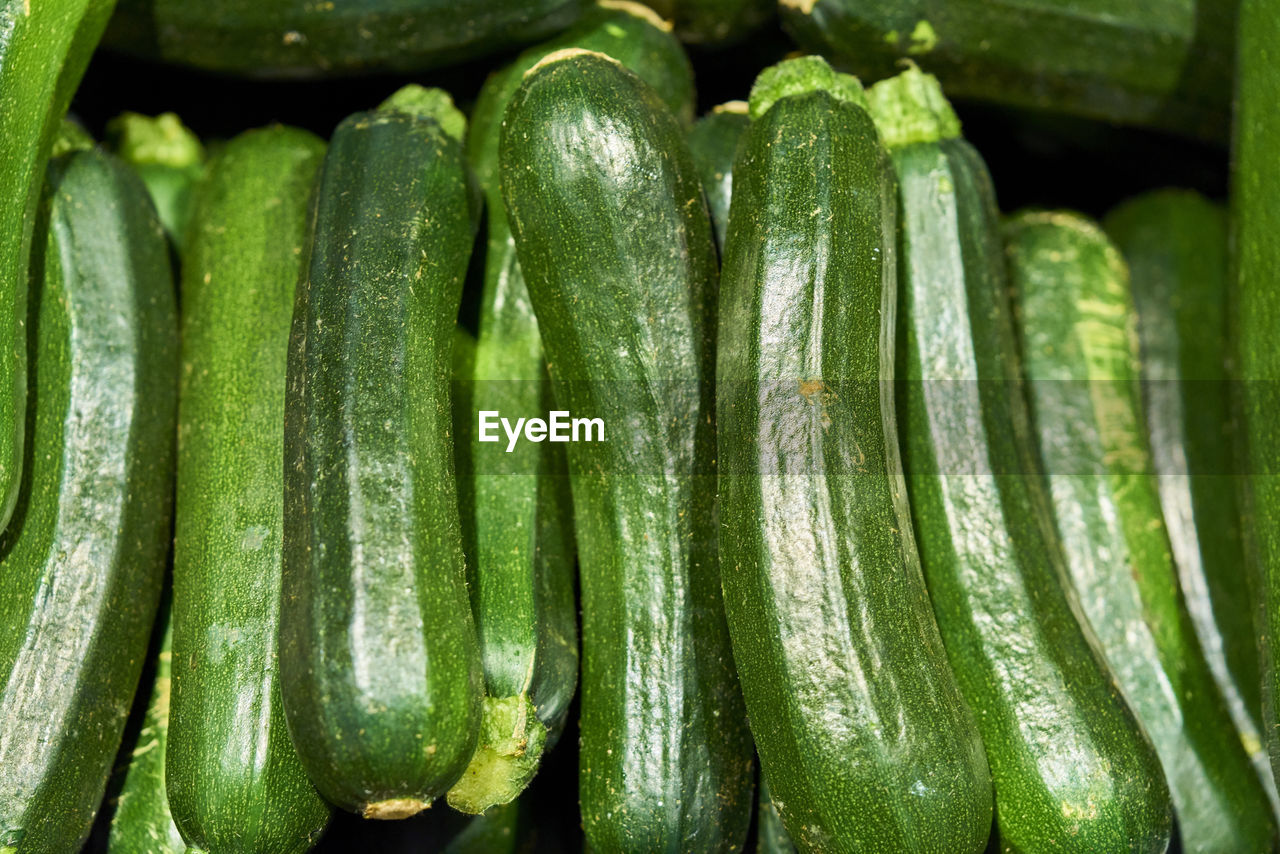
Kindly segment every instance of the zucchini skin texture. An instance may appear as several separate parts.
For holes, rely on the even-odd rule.
[[[460,0],[339,0],[335,3],[318,3],[311,0],[221,0],[196,4],[183,0],[122,0],[104,39],[107,46],[137,56],[210,70],[273,77],[310,77],[380,71],[417,71],[453,64],[542,39],[574,23],[580,11],[580,0]]]
[[[714,513],[712,383],[717,272],[711,228],[682,128],[650,87],[606,56],[569,50],[551,57],[527,75],[507,111],[501,138],[501,179],[506,207],[541,330],[557,404],[577,416],[603,418],[607,441],[568,445],[581,580],[583,653],[579,788],[583,825],[594,852],[724,851],[741,849],[751,819],[753,759],[724,619],[717,564]],[[618,157],[600,160],[594,140],[599,127],[609,127]]]
[[[1061,212],[1030,212],[1010,218],[1005,229],[1011,285],[1016,294],[1024,368],[1042,469],[1048,480],[1056,528],[1064,547],[1070,579],[1083,611],[1131,708],[1149,735],[1161,759],[1175,807],[1184,852],[1264,851],[1274,844],[1275,830],[1267,797],[1250,764],[1198,642],[1179,587],[1142,425],[1133,306],[1124,260],[1098,227],[1081,217]]]
[[[987,100],[1160,129],[1224,143],[1230,123],[1233,29],[1237,0],[1101,0],[1089,3],[1039,2],[996,2],[977,0],[781,0],[783,25],[803,47],[849,64],[854,72],[871,80],[891,75],[897,62],[908,57],[940,78],[949,96]]]
[[[954,672],[981,730],[995,789],[996,832],[1000,851],[1165,852],[1172,833],[1172,806],[1160,761],[1126,703],[1100,653],[1081,627],[1083,617],[1066,592],[1067,575],[1043,480],[1036,474],[1036,452],[1023,390],[994,191],[982,157],[963,139],[949,139],[892,149],[900,196],[900,363],[905,393],[899,399],[899,419],[913,520],[931,599]]]
[[[290,342],[285,421],[285,529],[280,652],[283,694],[290,735],[314,784],[330,802],[369,817],[401,818],[423,808],[457,781],[477,746],[484,677],[467,593],[454,471],[450,401],[451,349],[462,284],[477,226],[479,198],[460,145],[434,121],[390,110],[353,114],[336,128],[317,180],[311,229],[298,287]]]
[[[769,0],[645,0],[662,17],[673,22],[675,31],[681,41],[705,47],[725,47],[738,42],[770,20],[774,13],[774,3]]]
[[[553,740],[562,729],[577,685],[579,661],[576,605],[573,592],[575,552],[570,493],[564,450],[560,445],[522,443],[509,455],[503,446],[467,442],[470,472],[461,515],[469,560],[469,588],[490,697],[528,695],[536,706],[538,718]],[[691,116],[694,96],[692,70],[680,44],[646,7],[612,3],[591,5],[574,27],[547,43],[526,50],[511,65],[489,78],[477,101],[468,138],[468,157],[487,200],[487,242],[478,334],[471,369],[466,376],[473,399],[466,416],[473,421],[480,410],[494,410],[526,417],[554,409],[538,325],[518,260],[499,185],[499,142],[502,116],[524,73],[550,52],[570,46],[608,53],[652,84],[675,113]]]
[[[713,225],[718,249],[723,257],[732,192],[732,168],[739,142],[745,134],[750,123],[744,102],[731,102],[718,106],[697,121],[688,133],[689,147],[702,184]]]
[[[182,273],[182,367],[179,394],[177,493],[175,510],[173,679],[166,782],[173,818],[192,849],[216,852],[300,852],[309,849],[326,825],[330,812],[309,781],[290,740],[283,709],[278,661],[283,532],[283,468],[285,377],[294,292],[306,230],[311,188],[325,145],[312,134],[292,128],[276,127],[246,132],[228,143],[212,164],[196,201]]]
[[[0,542],[0,820],[0,852],[63,854],[80,849],[98,809],[139,679],[158,600],[168,544],[171,505],[176,377],[176,322],[168,247],[143,185],[126,167],[98,150],[73,153],[52,163],[42,216],[47,240],[33,259],[32,317],[28,464],[17,509]]]
[[[1260,662],[1253,622],[1241,616],[1256,613],[1255,596],[1241,567],[1246,565],[1232,449],[1235,429],[1228,381],[1227,299],[1228,245],[1226,210],[1191,190],[1163,190],[1136,197],[1110,212],[1102,225],[1129,265],[1139,339],[1144,416],[1160,498],[1183,594],[1202,649],[1249,755],[1263,770],[1264,785],[1274,787],[1262,740]]]
[[[1280,328],[1280,299],[1275,290],[1275,271],[1280,268],[1280,247],[1274,238],[1280,228],[1280,164],[1274,156],[1276,143],[1280,138],[1280,118],[1275,109],[1274,99],[1277,65],[1273,48],[1280,36],[1280,18],[1276,17],[1274,4],[1260,0],[1241,0],[1231,192],[1231,225],[1233,232],[1231,327],[1235,361],[1234,378],[1241,380],[1238,404],[1243,424],[1240,458],[1245,474],[1242,495],[1246,555],[1259,596],[1255,627],[1261,656],[1263,725],[1273,775],[1280,783],[1280,724],[1277,692],[1280,688],[1280,476],[1280,447],[1275,440],[1275,426],[1280,408],[1274,386],[1280,379],[1280,344],[1275,331]]]
[[[124,776],[112,818],[107,844],[108,854],[185,854],[187,846],[172,818],[165,781],[165,760],[167,749],[171,691],[172,633],[171,611],[163,605],[158,619],[161,641],[157,654],[155,673],[142,726],[123,772]]]
[[[114,0],[48,0],[34,4],[26,0],[0,0],[0,531],[7,525],[18,500],[23,464],[27,377],[26,306],[34,228],[52,145],[72,97],[114,6]]]
[[[894,247],[897,211],[894,173],[866,111],[823,90],[781,98],[752,124],[737,156],[720,306],[718,385],[720,543],[726,610],[753,735],[777,807],[798,849],[825,852],[977,852],[987,843],[992,817],[991,785],[981,741],[954,681],[929,603],[913,538],[897,442],[892,393],[896,289]]]

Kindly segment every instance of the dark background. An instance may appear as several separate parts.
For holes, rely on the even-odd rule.
[[[1009,212],[1028,206],[1073,208],[1098,218],[1120,201],[1144,191],[1167,186],[1190,187],[1220,201],[1226,198],[1228,162],[1226,149],[1152,132],[961,101],[956,106],[967,138],[984,156],[994,179],[1002,209]],[[502,66],[514,53],[416,75],[375,75],[356,78],[289,81],[237,78],[147,62],[100,50],[90,66],[72,105],[73,114],[99,139],[107,122],[124,109],[151,115],[173,110],[205,141],[230,138],[243,130],[275,122],[299,126],[326,137],[347,114],[373,107],[402,84],[413,82],[446,88],[461,108],[468,110],[490,70]],[[576,702],[567,730],[526,795],[521,834],[529,844],[520,850],[554,852],[583,851],[577,813]],[[440,852],[468,820],[441,804],[418,817],[400,822],[367,822],[339,811],[316,852]],[[699,114],[726,100],[745,99],[756,73],[795,48],[774,24],[754,36],[748,43],[717,52],[689,50],[697,78]],[[110,809],[102,812],[87,850],[103,850]],[[150,677],[145,673],[139,699],[145,705]],[[129,730],[136,734],[141,708]],[[129,733],[121,756],[132,747]]]

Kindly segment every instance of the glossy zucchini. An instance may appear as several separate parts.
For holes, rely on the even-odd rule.
[[[27,379],[26,305],[34,224],[52,143],[72,97],[114,5],[114,0],[0,0],[0,531],[8,522],[18,499],[23,458]]]
[[[912,516],[930,596],[950,661],[983,738],[995,792],[996,832],[1000,851],[1165,852],[1172,832],[1172,806],[1159,759],[1131,712],[1068,593],[1063,551],[1050,520],[1048,494],[1036,472],[1035,449],[1021,381],[995,194],[982,156],[960,137],[960,126],[934,77],[912,68],[869,89],[871,112],[891,154],[899,184],[899,368],[904,381],[897,404]]]
[[[320,172],[291,331],[285,418],[285,524],[280,656],[283,696],[290,733],[311,779],[327,800],[371,818],[403,818],[424,808],[456,782],[475,750],[480,727],[483,675],[467,594],[454,473],[449,383],[452,340],[463,278],[477,227],[479,196],[467,169],[460,140],[464,121],[446,97],[409,86],[377,111],[354,114],[336,128]]]
[[[463,527],[469,558],[469,586],[492,709],[498,711],[532,701],[537,715],[516,716],[520,731],[503,733],[515,756],[495,750],[500,744],[484,738],[471,767],[449,794],[450,806],[473,814],[516,797],[536,771],[541,756],[533,747],[559,736],[578,680],[578,638],[573,586],[574,549],[570,495],[563,449],[560,445],[523,443],[507,454],[505,443],[484,444],[467,442],[469,481],[461,490]],[[692,115],[693,83],[689,63],[669,27],[644,5],[606,0],[589,7],[577,25],[548,43],[526,50],[508,67],[489,78],[473,112],[467,152],[486,197],[488,234],[478,334],[469,382],[471,420],[480,410],[501,412],[513,417],[538,417],[553,409],[538,327],[503,206],[498,179],[498,150],[502,115],[526,71],[548,53],[570,46],[607,53],[651,83],[675,113]]]
[[[706,47],[724,47],[738,42],[768,21],[774,14],[775,4],[770,0],[646,0],[646,3],[666,19],[673,21],[676,33],[682,41]]]
[[[542,334],[558,406],[574,416],[603,419],[606,441],[567,444],[580,565],[583,647],[579,791],[584,829],[593,851],[730,851],[743,845],[752,806],[752,755],[723,616],[715,542],[712,392],[716,263],[710,223],[681,126],[653,89],[607,56],[572,48],[552,54],[528,72],[505,114],[500,147],[501,181],[506,208]],[[613,157],[600,158],[597,137],[599,127],[610,127]]]
[[[928,599],[911,528],[893,411],[896,199],[892,166],[878,139],[859,83],[811,56],[766,69],[752,89],[750,126],[736,161],[721,297],[717,386],[721,558],[728,620],[756,747],[776,805],[798,848],[817,851],[977,852],[986,845],[992,818],[991,782],[980,738],[951,673]]]
[[[177,249],[182,249],[194,195],[194,186],[204,172],[205,154],[204,147],[194,133],[184,125],[176,114],[170,112],[152,117],[125,111],[107,124],[107,142],[116,154],[135,169],[146,184],[162,224]]]
[[[1066,554],[1068,573],[1085,615],[1128,702],[1150,736],[1163,765],[1174,802],[1184,852],[1264,851],[1274,844],[1275,830],[1267,797],[1252,768],[1202,652],[1178,582],[1143,426],[1137,367],[1137,340],[1127,270],[1119,253],[1093,223],[1070,213],[1032,212],[1012,217],[1005,229],[1010,276],[1019,312],[1022,354],[1041,466],[1048,479],[1055,524]]]
[[[376,71],[418,71],[496,53],[514,46],[542,39],[573,23],[580,11],[580,0],[278,0],[203,0],[122,0],[104,39],[107,46],[132,55],[211,70],[266,76],[305,77]]]
[[[137,685],[156,608],[167,551],[171,509],[177,341],[172,279],[167,246],[144,186],[125,166],[98,150],[71,152],[51,165],[32,266],[32,282],[27,463],[17,508],[0,541],[0,850],[6,854],[63,854],[80,849],[99,806]]]
[[[316,842],[331,813],[312,787],[289,739],[281,698],[281,676],[278,663],[282,564],[284,403],[287,347],[312,185],[325,145],[309,132],[278,126],[244,133],[227,144],[212,165],[197,199],[182,275],[182,379],[179,392],[178,453],[174,564],[174,666],[166,783],[174,819],[191,848],[211,852],[302,852]]]
[[[739,142],[749,126],[746,102],[732,101],[717,106],[708,114],[697,121],[688,134],[689,145],[703,188],[712,220],[718,249],[723,253],[732,193],[732,167]]]
[[[894,73],[897,62],[909,58],[940,78],[948,94],[1162,129],[1223,143],[1229,125],[1236,0],[1124,0],[992,2],[988,0],[781,0],[783,24],[803,47],[848,64],[853,71],[874,80]]]

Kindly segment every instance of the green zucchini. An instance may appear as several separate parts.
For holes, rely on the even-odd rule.
[[[1256,585],[1258,610],[1255,628],[1261,657],[1263,729],[1273,775],[1280,781],[1280,611],[1280,476],[1280,447],[1274,437],[1280,402],[1273,388],[1280,377],[1280,297],[1275,286],[1275,271],[1280,268],[1280,246],[1275,237],[1280,231],[1280,163],[1274,155],[1280,135],[1280,114],[1275,110],[1276,44],[1280,43],[1280,21],[1273,4],[1254,0],[1241,0],[1238,50],[1231,206],[1232,247],[1230,338],[1233,343],[1234,377],[1241,380],[1238,398],[1243,424],[1240,453],[1243,473],[1242,522],[1247,563]]]
[[[676,34],[682,42],[711,47],[724,47],[740,41],[767,22],[774,14],[775,4],[770,0],[644,0],[665,19],[673,21]]]
[[[739,142],[749,125],[746,102],[732,101],[717,106],[693,126],[688,135],[689,146],[704,190],[714,229],[718,249],[723,253],[732,191],[732,167]]]
[[[1222,142],[1229,127],[1231,68],[1236,0],[1121,0],[992,2],[988,0],[780,0],[784,26],[803,47],[848,64],[854,72],[874,80],[892,74],[902,59],[911,59],[939,77],[948,94],[1156,128]]]
[[[185,854],[187,847],[172,817],[165,782],[165,759],[167,751],[171,680],[172,621],[169,608],[164,606],[160,615],[158,628],[162,633],[160,647],[156,656],[154,677],[142,725],[123,770],[123,779],[112,816],[107,845],[108,854]]]
[[[196,183],[204,172],[205,154],[203,146],[194,133],[183,124],[177,115],[171,112],[152,117],[126,111],[107,124],[107,140],[114,152],[137,171],[147,186],[165,230],[178,250],[182,249]]]
[[[0,531],[8,522],[18,499],[23,458],[27,381],[26,304],[33,231],[51,146],[72,97],[114,5],[114,0],[0,0]]]
[[[469,560],[469,585],[491,708],[499,712],[532,701],[537,715],[518,715],[515,720],[529,729],[495,734],[510,738],[514,756],[494,752],[497,743],[484,739],[467,773],[448,795],[450,806],[472,814],[517,796],[535,772],[541,757],[534,745],[553,742],[561,730],[577,684],[578,646],[573,584],[574,545],[563,447],[553,444],[522,444],[507,454],[505,444],[469,443],[462,519]],[[692,72],[681,46],[649,8],[634,3],[608,0],[589,6],[579,24],[547,43],[531,48],[486,82],[473,113],[467,153],[486,197],[488,235],[478,337],[472,366],[470,419],[482,410],[535,418],[553,409],[539,332],[505,213],[498,181],[498,150],[502,115],[526,71],[557,48],[578,47],[610,54],[653,85],[674,112],[691,117],[694,98]]]
[[[372,818],[401,818],[419,812],[456,782],[476,749],[484,679],[467,594],[454,472],[449,382],[452,341],[463,281],[478,223],[479,195],[467,169],[460,140],[465,121],[447,99],[410,86],[374,112],[354,114],[336,128],[318,177],[310,232],[298,286],[290,344],[285,419],[285,526],[280,658],[284,704],[290,733],[312,781],[330,802]]]
[[[822,59],[810,56],[766,69],[752,89],[749,128],[733,168],[734,184],[721,294],[717,408],[721,554],[726,610],[753,735],[773,798],[797,848],[818,851],[976,852],[986,844],[992,820],[991,782],[979,735],[956,686],[930,606],[911,530],[893,412],[896,200],[893,172],[854,77],[834,74]]]
[[[782,823],[778,809],[769,792],[767,782],[762,776],[760,781],[757,820],[757,837],[756,854],[795,854],[796,850]]]
[[[282,567],[284,402],[287,346],[312,183],[324,151],[323,143],[309,132],[279,126],[248,132],[229,142],[212,164],[197,199],[182,271],[182,377],[179,395],[177,494],[175,513],[173,683],[166,781],[174,820],[192,849],[214,852],[298,852],[307,850],[326,826],[330,811],[312,787],[289,739],[281,698],[281,677],[277,662]]]
[[[1231,450],[1233,431],[1227,371],[1227,222],[1224,208],[1189,190],[1163,190],[1134,198],[1109,213],[1103,225],[1128,262],[1137,319],[1144,412],[1159,496],[1182,589],[1200,644],[1246,749],[1273,797],[1275,788],[1262,740],[1260,664],[1253,621],[1240,618],[1255,611],[1246,573],[1239,504]]]
[[[1065,552],[1068,574],[1085,616],[1131,708],[1149,734],[1164,767],[1176,812],[1184,852],[1268,851],[1276,836],[1267,797],[1251,766],[1199,644],[1178,583],[1142,421],[1133,305],[1124,261],[1099,228],[1076,214],[1032,211],[1011,218],[1005,230],[1010,277],[1017,299],[1023,360],[1041,466],[1047,477],[1055,524]]]
[[[105,45],[132,55],[210,70],[275,77],[314,77],[376,71],[419,71],[496,53],[515,46],[540,40],[572,24],[579,14],[580,0],[307,0],[211,0],[195,3],[184,0],[121,0],[106,35]]]
[[[27,463],[17,508],[0,541],[0,851],[6,854],[79,851],[101,801],[145,658],[167,554],[171,507],[176,369],[176,321],[168,249],[144,186],[128,168],[98,150],[73,152],[51,164],[42,216],[43,232],[32,261],[32,285]]]
[[[595,852],[729,851],[743,845],[752,806],[752,755],[723,615],[715,543],[712,390],[716,262],[710,223],[681,126],[654,90],[611,58],[574,48],[551,54],[526,74],[504,117],[500,151],[502,192],[547,355],[557,405],[577,417],[603,419],[606,440],[567,445],[581,579],[583,656],[579,788],[583,827]],[[611,157],[601,158],[596,136],[600,127],[610,128]]]
[[[1049,518],[1049,498],[1036,472],[1035,449],[1023,392],[994,193],[983,159],[960,135],[960,126],[934,77],[912,68],[869,89],[872,114],[892,157],[899,184],[899,369],[904,382],[897,404],[912,516],[929,593],[950,661],[983,738],[995,792],[996,833],[1001,851],[1166,851],[1172,831],[1172,806],[1160,762],[1121,694],[1096,645],[1088,639],[1069,595],[1063,553]]]

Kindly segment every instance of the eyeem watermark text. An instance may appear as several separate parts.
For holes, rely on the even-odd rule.
[[[513,424],[510,419],[501,417],[498,410],[479,410],[478,415],[478,441],[494,443],[501,441],[498,431],[500,426],[507,438],[506,452],[511,454],[522,435],[527,442],[540,443],[544,441],[557,442],[603,442],[605,438],[603,418],[572,418],[570,413],[564,410],[548,412],[548,419],[536,418],[517,418]]]

